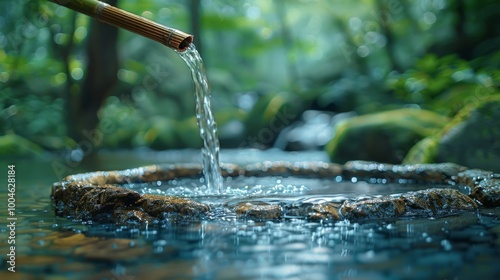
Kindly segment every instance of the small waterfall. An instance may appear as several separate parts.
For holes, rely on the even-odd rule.
[[[193,78],[196,102],[196,113],[197,123],[200,130],[200,135],[203,140],[204,145],[202,149],[202,162],[204,175],[209,194],[220,194],[222,191],[222,179],[219,162],[219,142],[217,132],[217,126],[211,108],[211,95],[202,58],[200,56],[194,45],[192,43],[187,50],[182,52],[178,52],[181,57],[189,67]]]

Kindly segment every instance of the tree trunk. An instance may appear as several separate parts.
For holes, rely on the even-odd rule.
[[[77,108],[73,112],[75,121],[74,126],[69,127],[69,136],[77,141],[82,140],[87,132],[95,129],[98,123],[98,111],[105,100],[112,92],[117,82],[117,73],[119,65],[117,51],[118,28],[107,24],[102,23],[96,20],[92,20],[89,32],[89,36],[86,49],[88,63],[86,74],[78,100]],[[111,5],[116,6],[118,0],[107,0],[106,2]]]
[[[191,0],[190,3],[190,19],[191,31],[196,41],[195,42],[196,48],[202,58],[203,56],[203,51],[201,35],[201,4],[200,0]]]

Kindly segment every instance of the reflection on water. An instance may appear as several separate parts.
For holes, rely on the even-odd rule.
[[[496,277],[500,271],[497,264],[500,259],[500,209],[491,209],[436,219],[380,221],[357,223],[341,222],[310,222],[303,219],[287,218],[281,221],[263,222],[226,217],[222,219],[176,223],[166,222],[144,226],[135,225],[119,226],[78,221],[54,216],[49,197],[50,186],[57,178],[49,161],[15,159],[7,163],[15,163],[17,168],[17,212],[19,219],[16,230],[17,276],[22,279],[36,279],[43,275],[64,278],[101,279],[167,279],[184,278],[207,279],[347,279],[351,278],[372,279],[468,279],[473,277],[484,279]],[[83,163],[77,172],[104,169],[100,164],[104,164],[112,170],[160,162],[158,155],[145,153],[134,156],[125,154],[108,156],[104,162]],[[282,185],[304,186],[303,199],[317,196],[309,185],[313,181],[291,182],[276,178],[268,178],[269,182],[261,181],[262,191],[281,180]],[[339,186],[339,195],[348,196],[360,191],[367,195],[377,195],[368,185],[358,183]],[[8,245],[6,241],[7,229],[3,226],[0,230],[0,250],[3,259],[0,268],[0,279],[10,279],[5,261]],[[5,203],[1,202],[0,220],[6,221]],[[7,201],[6,193],[3,188],[0,192],[0,201]],[[223,159],[233,158],[238,153],[221,155]],[[320,181],[315,181],[326,189],[331,187]],[[188,151],[184,160],[189,161],[191,156]],[[306,155],[308,159],[313,158],[320,155]],[[264,160],[255,156],[253,162]],[[287,160],[293,160],[293,155],[288,155]],[[6,171],[0,178],[5,181]],[[248,182],[249,186],[257,182]]]

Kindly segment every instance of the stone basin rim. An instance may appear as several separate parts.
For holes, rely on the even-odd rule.
[[[259,220],[279,220],[296,212],[305,218],[310,220],[327,219],[339,220],[390,219],[419,215],[428,216],[442,216],[464,211],[473,211],[481,207],[487,208],[500,206],[500,175],[489,171],[469,168],[451,163],[399,165],[365,161],[351,161],[342,165],[328,162],[313,162],[266,161],[248,165],[220,164],[223,177],[252,176],[288,176],[329,179],[341,176],[345,181],[355,177],[362,181],[373,179],[385,179],[386,183],[404,180],[414,183],[427,183],[468,186],[472,190],[469,196],[452,189],[429,189],[415,192],[410,191],[397,198],[390,196],[353,202],[348,200],[341,204],[330,202],[304,206],[304,209],[291,209],[279,204],[268,204],[243,201],[230,209],[237,217]],[[210,206],[191,199],[172,196],[143,194],[116,185],[131,183],[143,183],[202,176],[202,168],[200,164],[167,164],[163,165],[153,165],[117,171],[100,171],[77,174],[65,177],[62,181],[54,183],[52,187],[51,198],[54,203],[56,216],[73,216],[84,220],[111,221],[117,223],[137,222],[142,223],[169,218],[182,219],[200,219],[210,211]]]

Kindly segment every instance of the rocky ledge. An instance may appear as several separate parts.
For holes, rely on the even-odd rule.
[[[296,206],[283,203],[266,203],[254,198],[246,200],[242,198],[236,205],[227,206],[227,210],[240,219],[267,220],[277,220],[289,217],[295,217],[313,220],[329,219],[333,220],[388,219],[417,216],[422,217],[437,217],[465,211],[473,211],[479,208],[488,208],[500,206],[500,174],[482,170],[468,168],[451,163],[433,164],[396,165],[362,161],[351,161],[343,165],[321,162],[267,162],[243,166],[227,164],[222,165],[222,175],[226,177],[249,176],[290,176],[329,179],[340,178],[347,180],[354,178],[370,182],[425,183],[448,184],[450,188],[436,188],[388,196],[336,203],[303,204]],[[57,215],[75,217],[79,219],[120,223],[133,222],[142,223],[165,219],[201,219],[210,213],[212,207],[192,199],[163,195],[141,194],[134,190],[124,187],[125,184],[164,181],[180,178],[198,178],[202,176],[202,168],[198,165],[157,165],[118,171],[96,172],[72,175],[53,185],[51,195]],[[468,196],[452,188],[452,186],[470,187],[471,191]]]

